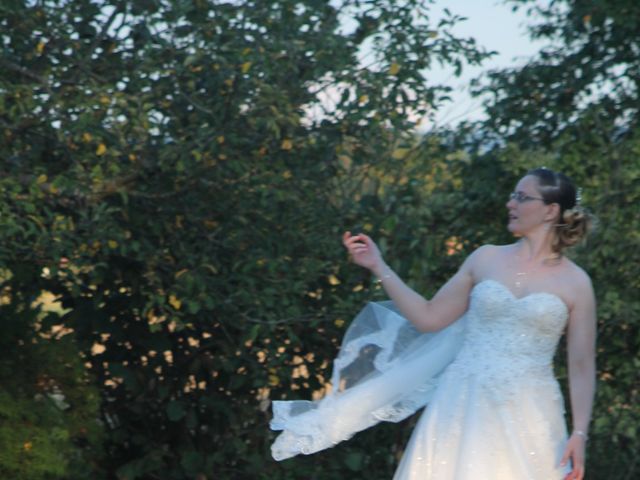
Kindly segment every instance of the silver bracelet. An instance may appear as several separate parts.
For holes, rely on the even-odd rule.
[[[573,430],[573,434],[575,434],[579,436],[582,436],[585,440],[586,442],[588,439],[588,435],[584,432],[580,430]]]
[[[375,282],[379,284],[380,284],[384,281],[383,280],[391,278],[393,276],[390,274],[385,274],[380,277],[376,278]]]

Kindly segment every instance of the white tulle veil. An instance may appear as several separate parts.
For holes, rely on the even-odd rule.
[[[439,376],[455,357],[461,347],[466,322],[464,317],[437,333],[420,333],[397,311],[392,302],[368,303],[348,328],[334,365],[331,382],[333,391],[319,401],[273,401],[272,430],[283,430],[272,446],[272,454],[275,460],[283,460],[299,454],[310,454],[328,448],[381,421],[399,422],[429,402]]]

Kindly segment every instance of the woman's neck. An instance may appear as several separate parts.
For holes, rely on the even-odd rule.
[[[545,232],[540,232],[537,236],[535,234],[524,236],[515,244],[516,250],[516,255],[528,262],[544,262],[548,260],[557,258],[558,254],[552,250],[552,233],[547,231]]]

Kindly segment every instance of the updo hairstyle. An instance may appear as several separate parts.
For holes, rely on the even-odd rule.
[[[554,226],[556,235],[551,247],[555,253],[562,254],[564,249],[575,245],[585,238],[591,229],[593,222],[593,216],[580,206],[577,190],[572,181],[565,174],[545,168],[536,168],[526,173],[532,175],[538,179],[538,189],[545,204],[557,203],[560,207],[560,214],[557,222]]]

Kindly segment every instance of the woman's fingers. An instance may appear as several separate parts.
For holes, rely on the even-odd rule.
[[[350,251],[353,256],[357,256],[366,255],[368,252],[369,251],[365,248],[356,248],[352,250],[350,250]]]
[[[582,469],[578,469],[576,468],[571,471],[565,478],[565,480],[583,480],[584,476],[584,470]]]
[[[352,237],[353,238],[349,239],[345,245],[348,249],[366,246],[365,244],[361,242],[356,240]]]
[[[350,261],[367,268],[372,268],[376,261],[377,256],[379,256],[379,252],[376,245],[370,237],[361,233],[353,235],[348,231],[343,234],[342,238],[343,244],[346,248],[348,252]]]
[[[342,242],[345,247],[348,248],[349,243],[348,243],[351,236],[351,232],[349,231],[345,231],[342,237]]]
[[[356,235],[351,235],[350,232],[346,232],[343,236],[343,243],[346,248],[350,248],[355,245],[364,245],[363,239],[362,238],[362,234]]]
[[[565,466],[571,456],[572,450],[570,445],[567,445],[564,452],[563,456],[560,462],[560,466]]]
[[[368,246],[370,246],[374,243],[373,241],[368,235],[364,234],[360,234],[359,236],[364,243]]]
[[[353,260],[357,257],[360,257],[368,252],[368,249],[366,245],[360,235],[351,235],[351,231],[346,231],[342,237],[343,244],[346,248],[351,259]]]
[[[568,446],[562,459],[560,465],[562,466],[566,465],[567,462],[570,458],[572,465],[572,470],[565,476],[565,480],[583,480],[584,476],[584,464],[582,459],[578,458],[578,456],[572,447]]]
[[[560,462],[560,466],[565,466],[571,456],[572,451],[570,445],[567,445],[564,452],[563,456]],[[572,470],[563,478],[566,480],[573,480],[574,478],[573,473],[574,475],[574,470],[572,467]]]
[[[583,460],[576,455],[574,454],[572,457],[573,468],[574,478],[577,480],[582,480],[584,476],[584,464]]]
[[[345,231],[342,237],[343,244],[346,246],[347,242],[351,236],[351,232],[349,231]]]
[[[580,477],[578,477],[577,472],[578,471],[574,468],[565,476],[565,480],[579,480]]]
[[[583,438],[573,434],[568,441],[560,465],[564,467],[570,460],[572,468],[570,472],[566,475],[565,479],[570,480],[583,480],[585,471],[584,464],[584,447]]]

